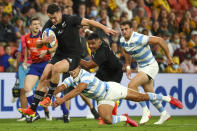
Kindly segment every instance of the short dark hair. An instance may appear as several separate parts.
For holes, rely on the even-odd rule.
[[[47,13],[51,14],[55,14],[53,13],[60,11],[60,7],[56,4],[52,3],[54,4],[50,4],[47,8]]]
[[[33,21],[37,20],[40,20],[40,17],[34,16],[35,17],[31,17],[30,21],[30,25]]]
[[[119,25],[125,25],[123,26],[128,25],[129,25],[130,28],[132,28],[132,24],[131,21],[124,21]]]
[[[95,33],[91,33],[87,36],[87,40],[99,39],[99,35],[98,34],[94,32]]]

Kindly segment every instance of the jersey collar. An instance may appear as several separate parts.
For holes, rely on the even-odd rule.
[[[31,32],[30,34],[30,38],[38,38],[40,36],[41,32],[40,32],[35,36],[33,36]]]

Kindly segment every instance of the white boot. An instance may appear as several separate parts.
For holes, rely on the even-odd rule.
[[[143,107],[143,112],[142,117],[140,121],[140,124],[144,124],[149,121],[149,120],[152,116],[151,113],[147,107],[145,107],[144,109]]]
[[[164,110],[161,114],[160,119],[156,122],[153,124],[158,125],[165,123],[164,122],[170,119],[170,117],[171,117],[169,113],[165,111]]]

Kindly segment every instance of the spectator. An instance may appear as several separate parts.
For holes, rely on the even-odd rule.
[[[185,59],[184,60],[180,65],[180,67],[183,73],[196,73],[197,71],[194,64],[192,62],[192,56],[190,54],[186,54],[188,55],[185,55]]]
[[[181,69],[179,63],[180,65],[179,58],[180,57],[175,57],[177,56],[173,57],[173,60],[174,64],[172,65],[168,65],[165,70],[164,72],[167,73],[182,73]]]
[[[98,12],[98,11],[95,5],[92,5],[90,8],[90,12],[89,17],[91,18],[94,17],[92,18],[97,18]]]
[[[163,18],[161,21],[160,28],[159,29],[159,33],[162,34],[165,32],[169,32],[168,27],[168,19],[167,18]]]
[[[0,57],[0,65],[2,65],[3,66],[5,71],[10,67],[10,63],[9,60],[10,62],[12,58],[11,55],[11,47],[8,45],[7,44],[4,48],[5,52],[5,54]]]
[[[137,15],[133,18],[137,20],[138,26],[141,22],[141,19],[144,18],[148,18],[145,16],[145,12],[144,8],[140,8],[142,7],[138,8],[137,13]]]
[[[165,40],[168,45],[170,56],[173,56],[174,51],[171,43],[170,42],[170,38],[171,34],[170,33],[166,31],[167,32],[163,32],[162,36],[164,40]]]
[[[151,32],[154,36],[158,36],[160,33],[159,22],[158,21],[154,21],[152,24],[152,28]]]
[[[160,23],[163,19],[167,19],[168,17],[168,13],[166,9],[161,9],[159,17],[159,19]]]
[[[113,20],[120,20],[121,12],[119,7],[116,7],[113,12]]]
[[[168,27],[170,33],[172,34],[178,31],[179,27],[179,25],[177,19],[177,18],[174,12],[170,12],[169,14],[168,21],[169,22]]]
[[[158,21],[159,19],[159,14],[157,10],[155,9],[153,9],[152,14],[152,15],[151,19],[150,19],[153,24],[154,21]]]
[[[47,22],[49,18],[47,14],[47,11],[48,3],[44,3],[41,7],[41,12],[37,12],[36,15],[36,16],[40,18],[41,22],[42,26],[43,25]]]
[[[195,57],[196,53],[194,49],[192,49],[188,48],[186,38],[183,36],[181,36],[180,43],[180,48],[175,50],[173,56],[178,56],[180,60],[180,62],[181,64],[184,60],[186,55],[189,54],[193,57],[194,55]]]
[[[13,25],[12,25],[9,23],[11,19],[11,14],[4,12],[3,12],[1,21],[0,22],[0,42],[4,42],[8,43],[12,42],[16,42],[16,36],[15,31]]]
[[[24,21],[19,17],[17,17],[16,20],[15,25],[16,23],[15,27],[15,31],[17,39],[20,39],[23,34],[24,36],[25,32]]]
[[[138,24],[136,19],[132,19],[131,21],[132,23],[132,27],[135,32],[138,32]]]
[[[101,22],[101,20],[105,20],[106,26],[110,28],[112,27],[108,16],[107,14],[107,10],[101,10],[100,13],[100,18],[97,19],[97,21]]]
[[[188,47],[190,48],[197,47],[197,30],[193,30],[195,31],[192,31],[191,36],[191,38],[189,42],[188,43]]]
[[[172,34],[171,40],[170,41],[172,45],[172,47],[174,51],[179,48],[180,48],[180,44],[179,46],[180,40],[180,35],[177,31],[176,33]]]
[[[118,7],[120,7],[121,12],[125,10],[127,8],[127,4],[128,0],[116,0],[116,5],[117,3]]]
[[[134,16],[138,15],[138,13],[137,13],[139,8],[143,8],[144,9],[144,13],[145,17],[151,18],[152,14],[152,13],[149,7],[145,5],[144,0],[137,0],[136,3],[137,1],[137,6],[138,7],[134,8],[133,12]]]
[[[128,0],[127,3],[126,9],[125,7],[123,10],[125,12],[127,12],[128,16],[128,20],[131,20],[133,17],[133,10],[135,7],[135,2],[132,0]]]
[[[77,16],[80,16],[82,18],[87,18],[86,13],[86,5],[84,3],[80,3],[80,5],[78,7],[78,12]]]
[[[141,32],[142,32],[143,29],[146,29],[148,32],[148,36],[152,36],[152,34],[150,30],[151,30],[151,27],[150,27],[147,19],[146,18],[142,18],[141,21],[138,31]]]

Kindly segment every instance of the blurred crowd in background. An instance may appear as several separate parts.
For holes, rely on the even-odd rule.
[[[124,58],[119,45],[119,40],[121,36],[120,23],[127,20],[131,21],[134,31],[151,36],[158,36],[163,38],[168,45],[170,53],[174,61],[174,65],[168,65],[164,53],[158,45],[151,46],[152,52],[159,64],[159,72],[174,73],[197,73],[197,4],[197,0],[0,0],[0,72],[16,72],[17,56],[17,51],[21,37],[29,32],[30,17],[35,16],[40,16],[42,27],[48,19],[47,12],[47,6],[51,3],[57,3],[61,8],[63,14],[76,15],[81,17],[95,20],[105,25],[110,28],[112,28],[118,32],[118,34],[114,36],[106,36],[101,30],[89,28],[91,30],[96,31],[102,39],[106,41],[119,59],[124,63]],[[85,27],[78,29],[82,38],[85,38],[85,30],[90,27]],[[136,70],[137,66],[135,61],[133,60],[131,64],[132,69]],[[82,43],[86,43],[86,39],[83,39]]]

